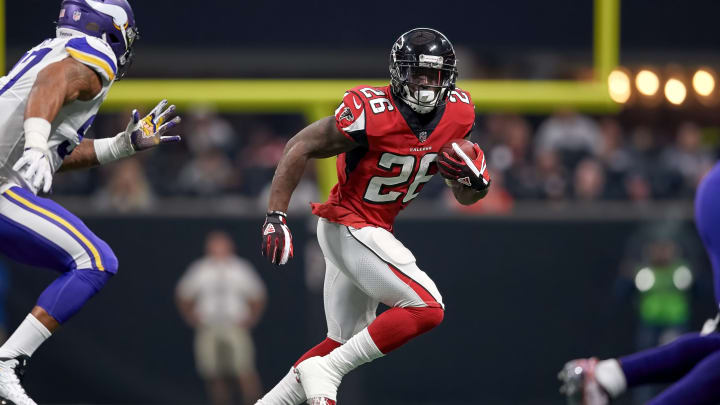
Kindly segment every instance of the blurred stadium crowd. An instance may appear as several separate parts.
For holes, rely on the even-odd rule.
[[[591,117],[567,110],[548,116],[525,116],[513,114],[480,115],[472,138],[486,150],[493,179],[493,192],[474,211],[501,213],[511,211],[515,201],[629,201],[640,203],[658,200],[691,199],[698,182],[716,159],[715,134],[693,122],[679,120],[676,124],[636,125],[629,120],[609,116]],[[152,210],[159,199],[170,197],[237,197],[263,204],[277,163],[287,140],[306,124],[300,115],[226,115],[218,113],[208,106],[199,106],[186,111],[180,132],[185,136],[183,143],[94,171],[67,173],[57,179],[54,193],[62,195],[90,196],[94,210],[127,212]],[[317,200],[317,192],[314,180],[314,168],[310,165],[297,193],[295,209],[305,209],[305,202]],[[125,114],[99,116],[93,130],[96,136],[109,136],[124,126]],[[441,181],[435,179],[426,186],[423,198],[452,204],[449,194]]]

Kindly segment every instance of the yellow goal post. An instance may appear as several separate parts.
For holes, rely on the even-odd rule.
[[[196,104],[211,104],[225,112],[293,113],[302,113],[309,122],[330,115],[346,90],[360,84],[385,85],[388,80],[371,79],[321,80],[289,79],[128,79],[115,84],[102,108],[102,112],[125,110],[131,106],[153,105],[161,98],[166,98],[181,108]],[[470,92],[477,110],[481,112],[508,111],[527,113],[549,113],[562,107],[593,113],[610,113],[618,110],[619,106],[610,99],[607,87],[607,76],[618,64],[619,52],[620,0],[594,0],[593,58],[594,76],[590,81],[526,80],[469,80],[457,82],[459,87]],[[319,190],[324,197],[337,180],[334,165],[334,158],[318,160],[317,174]],[[5,0],[0,0],[0,75],[4,72],[6,64],[6,29]]]

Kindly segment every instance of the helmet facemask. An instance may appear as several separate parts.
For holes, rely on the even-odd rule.
[[[118,72],[116,80],[122,79],[126,74],[130,68],[134,60],[135,55],[134,48],[134,43],[141,38],[138,27],[131,27],[127,30],[123,29],[122,32],[126,45],[126,52],[118,58]]]
[[[393,54],[393,62],[391,66],[391,75],[392,83],[397,95],[417,113],[424,114],[431,112],[445,101],[450,92],[454,89],[457,72],[454,60],[445,61],[442,56],[420,54],[417,60],[397,60],[397,55]]]

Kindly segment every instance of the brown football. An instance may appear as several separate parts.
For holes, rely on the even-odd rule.
[[[461,150],[462,150],[467,154],[470,159],[478,158],[474,148],[474,143],[470,141],[463,139],[455,139],[448,142],[441,147],[439,153],[440,157],[445,152],[447,152],[449,156],[457,160],[462,161],[462,160],[455,152],[452,146],[452,143],[457,143]]]

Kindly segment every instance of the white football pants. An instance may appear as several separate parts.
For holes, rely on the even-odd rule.
[[[326,266],[324,285],[324,305],[328,330],[328,337],[341,343],[345,342],[372,322],[375,318],[378,304],[382,303],[390,307],[437,307],[444,308],[442,297],[435,284],[428,275],[417,267],[415,258],[412,253],[387,230],[376,227],[355,228],[331,222],[321,217],[318,223],[317,237],[325,258]]]

